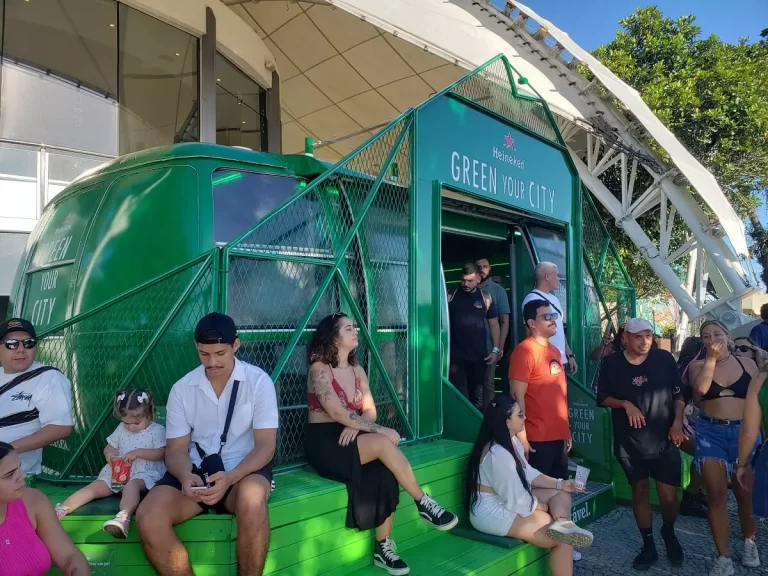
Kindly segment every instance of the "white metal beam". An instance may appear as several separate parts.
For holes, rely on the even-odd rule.
[[[625,214],[619,201],[598,178],[591,174],[587,167],[578,155],[571,152],[571,156],[584,184],[610,213],[617,220],[617,224],[623,229],[638,248],[640,252],[665,285],[684,311],[691,317],[699,316],[698,307],[677,276],[670,266],[664,262],[655,246],[636,221],[631,214]]]

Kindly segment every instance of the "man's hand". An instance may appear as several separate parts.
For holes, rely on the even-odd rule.
[[[200,502],[200,492],[204,491],[197,491],[190,489],[193,487],[200,487],[204,485],[202,480],[198,475],[188,471],[180,480],[182,485],[182,493],[187,497],[196,502]]]
[[[353,428],[345,427],[340,435],[339,441],[339,445],[344,446],[348,446],[358,435],[360,431]]]
[[[497,353],[491,352],[484,359],[487,365],[496,364],[501,357],[501,353]]]
[[[642,413],[635,405],[628,401],[624,401],[624,406],[630,425],[634,428],[639,429],[646,425],[645,419]]]
[[[578,368],[577,364],[574,357],[571,355],[568,359],[568,368],[569,374],[573,375],[577,372]]]
[[[225,495],[227,490],[232,484],[232,480],[229,473],[224,471],[225,472],[218,472],[208,477],[208,481],[213,485],[208,489],[199,491],[199,498],[201,502],[209,506],[212,506],[218,503]]]
[[[678,448],[685,440],[689,439],[685,435],[683,429],[682,423],[675,421],[672,426],[669,433],[669,438]]]
[[[118,450],[114,447],[108,444],[104,451],[105,459],[106,457],[107,462],[111,462],[113,458],[118,458],[119,454]]]
[[[567,452],[570,452],[572,448],[573,444],[572,438],[570,435],[566,440],[566,444]]]
[[[523,446],[525,459],[529,461],[529,457],[530,453],[534,453],[537,451],[536,450],[532,448],[530,444],[527,440],[528,439],[524,440],[521,439],[521,443]]]

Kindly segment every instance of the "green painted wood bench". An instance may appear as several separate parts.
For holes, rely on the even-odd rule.
[[[322,479],[309,469],[303,469],[276,476],[277,487],[270,500],[269,509],[271,540],[265,574],[295,575],[308,576],[327,573],[344,574],[371,564],[373,531],[359,532],[345,528],[347,497],[345,485]],[[154,574],[142,550],[133,524],[127,540],[115,540],[101,530],[102,522],[116,514],[119,500],[115,497],[91,503],[63,519],[62,525],[89,559],[96,575]],[[417,478],[427,491],[452,510],[460,512],[463,475],[471,445],[445,439],[406,447],[404,451],[413,467]],[[204,514],[177,527],[177,533],[189,552],[197,576],[227,575],[236,573],[236,520],[228,515]],[[393,536],[401,550],[412,548],[444,535],[419,517],[413,500],[402,491]],[[61,501],[78,486],[60,486],[38,482],[37,487],[45,491],[54,504]]]

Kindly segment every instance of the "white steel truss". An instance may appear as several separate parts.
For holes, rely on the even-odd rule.
[[[475,13],[484,13],[512,26],[502,35],[523,55],[540,56],[538,65],[579,110],[585,110],[584,119],[570,117],[554,108],[561,132],[584,185],[616,221],[617,226],[626,233],[678,303],[684,313],[679,332],[684,333],[689,320],[711,314],[733,327],[749,320],[738,312],[741,298],[757,289],[757,282],[744,254],[733,250],[720,223],[709,218],[689,188],[690,182],[677,165],[666,162],[654,152],[649,143],[649,134],[638,120],[631,121],[614,103],[613,95],[597,77],[588,79],[578,72],[579,58],[564,61],[565,46],[551,36],[552,24],[543,20],[531,26],[531,19],[541,20],[526,7],[512,0],[507,0],[505,9],[497,10],[489,0],[471,0],[471,10]],[[656,213],[659,220],[659,236],[654,242],[636,220],[647,213]],[[621,190],[609,190],[602,178],[606,171],[619,165]],[[689,255],[687,277],[682,281],[670,265]],[[670,252],[673,230],[681,226],[686,228],[686,241]],[[652,177],[652,184],[643,190],[635,190],[640,169]],[[707,303],[704,297],[710,280],[715,289],[717,299]],[[745,245],[744,235],[736,232],[739,245]],[[691,166],[686,164],[686,169],[690,175]]]

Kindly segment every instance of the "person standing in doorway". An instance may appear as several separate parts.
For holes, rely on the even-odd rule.
[[[647,571],[658,559],[652,531],[652,510],[650,502],[650,478],[655,479],[663,521],[661,532],[670,565],[681,566],[684,560],[684,552],[675,534],[674,525],[679,513],[677,490],[681,483],[681,458],[678,446],[684,441],[683,424],[684,401],[680,376],[674,358],[669,352],[652,347],[653,333],[650,323],[642,318],[633,318],[625,324],[625,351],[606,357],[600,373],[597,403],[611,409],[614,434],[614,453],[631,484],[633,512],[643,540],[642,550],[633,561],[633,569]]]
[[[484,257],[475,260],[475,264],[479,267],[481,280],[479,288],[489,293],[496,305],[499,327],[499,340],[498,347],[500,351],[500,362],[504,371],[505,346],[509,332],[510,322],[510,309],[509,300],[506,290],[499,284],[493,281],[490,276],[491,270],[489,259]],[[497,364],[493,363],[487,365],[485,386],[483,396],[483,406],[486,406],[495,395],[495,376]],[[493,347],[489,323],[486,319],[486,348],[488,353],[492,352]],[[509,390],[509,383],[503,375],[501,386],[501,392],[506,394]]]
[[[762,322],[753,327],[749,336],[758,346],[764,350],[768,351],[768,303],[761,305],[760,312]]]
[[[42,470],[42,453],[44,447],[69,436],[73,429],[71,384],[63,374],[52,367],[35,362],[38,341],[35,329],[31,322],[17,317],[0,324],[0,423],[0,441],[10,443],[21,460],[21,470],[26,474],[39,474]]]
[[[568,455],[572,442],[569,424],[566,378],[559,350],[549,341],[556,332],[558,313],[553,310],[545,299],[530,300],[524,307],[523,312],[525,323],[530,335],[513,350],[509,367],[510,390],[526,417],[524,430],[518,435],[529,463],[543,474],[557,478],[568,478]]]
[[[533,299],[545,299],[554,311],[558,313],[557,326],[557,333],[551,338],[551,342],[560,350],[563,365],[567,366],[570,374],[575,374],[578,368],[575,358],[567,341],[564,325],[564,316],[565,312],[561,303],[554,293],[560,286],[559,270],[556,264],[544,261],[535,266],[535,287],[523,300],[523,307]]]
[[[449,294],[450,342],[450,363],[449,380],[482,412],[484,408],[483,400],[487,366],[491,364],[496,364],[501,356],[499,345],[500,334],[497,307],[490,294],[478,287],[481,280],[479,268],[473,263],[468,263],[463,266],[461,286]],[[490,353],[486,350],[486,340],[485,327],[486,319],[490,329],[492,345]]]

